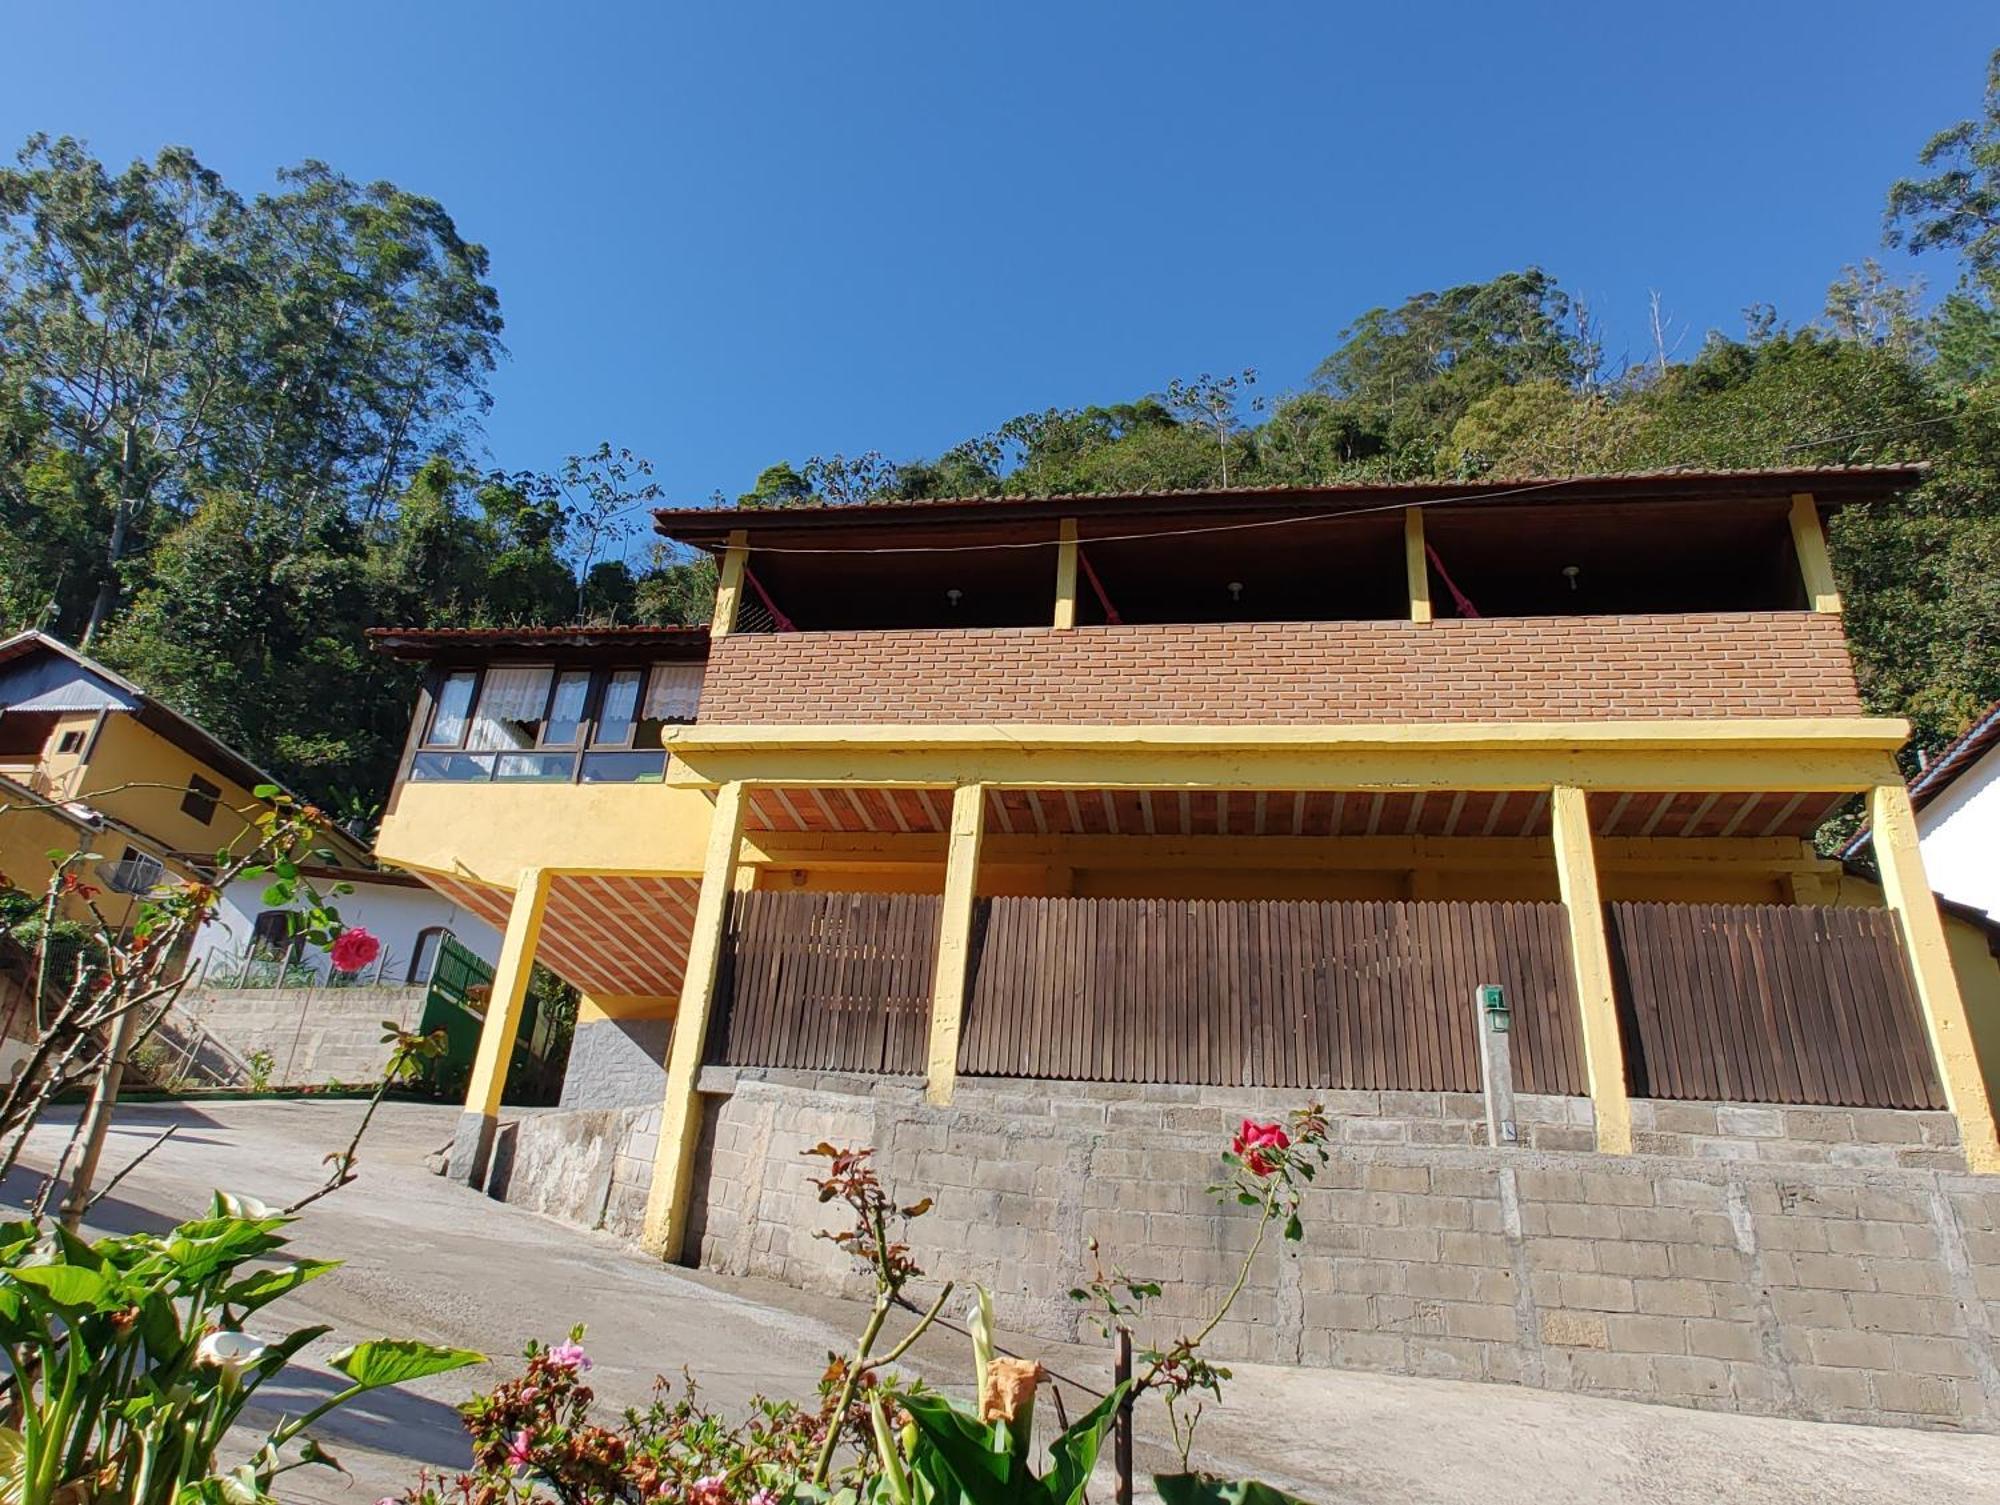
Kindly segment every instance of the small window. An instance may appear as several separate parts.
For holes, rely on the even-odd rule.
[[[59,754],[73,754],[82,752],[87,733],[81,728],[62,732],[57,749]]]
[[[222,788],[198,775],[191,775],[181,806],[181,811],[206,825],[213,820]]]
[[[463,744],[469,721],[477,675],[474,670],[451,671],[438,686],[430,727],[425,740],[427,745],[456,747]]]
[[[261,912],[256,916],[253,926],[251,945],[252,956],[262,959],[291,961],[303,944],[303,937],[295,938],[292,933],[292,913],[287,910],[275,909]]]
[[[586,670],[565,670],[557,678],[541,734],[541,745],[551,747],[572,747],[579,743],[591,674]]]
[[[408,971],[407,980],[412,985],[428,984],[433,976],[441,950],[443,937],[448,933],[444,927],[431,927],[423,930],[416,936],[415,947]]]
[[[630,747],[636,725],[643,672],[636,669],[619,669],[611,672],[606,679],[596,725],[594,745],[601,747]]]

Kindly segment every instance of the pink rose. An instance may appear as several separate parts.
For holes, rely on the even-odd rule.
[[[532,1435],[528,1430],[522,1429],[516,1433],[511,1441],[506,1454],[507,1463],[513,1467],[527,1467],[531,1461],[532,1443]]]
[[[1269,1175],[1275,1167],[1273,1161],[1259,1152],[1263,1150],[1284,1150],[1290,1148],[1290,1140],[1283,1128],[1275,1122],[1259,1124],[1247,1118],[1242,1123],[1232,1143],[1233,1152],[1243,1160],[1252,1174],[1261,1177]]]
[[[345,973],[356,973],[375,961],[381,950],[381,941],[371,933],[362,927],[349,927],[342,930],[333,942],[330,951],[331,964],[335,970]]]
[[[579,1372],[588,1371],[592,1366],[592,1362],[582,1347],[573,1340],[568,1340],[547,1350],[546,1359],[553,1366]]]

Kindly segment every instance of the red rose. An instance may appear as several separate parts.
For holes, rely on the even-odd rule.
[[[1269,1175],[1275,1167],[1270,1158],[1258,1152],[1264,1150],[1284,1150],[1290,1148],[1290,1140],[1283,1128],[1276,1122],[1260,1124],[1246,1118],[1242,1123],[1232,1143],[1233,1152],[1242,1159],[1252,1174],[1261,1177]]]
[[[345,973],[358,972],[374,961],[381,952],[381,941],[362,927],[350,927],[343,930],[331,945],[330,952],[331,964],[335,970]]]

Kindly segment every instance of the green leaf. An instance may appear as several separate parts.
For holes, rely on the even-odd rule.
[[[1107,1431],[1115,1421],[1116,1413],[1131,1387],[1127,1382],[1113,1388],[1094,1408],[1051,1443],[1049,1450],[1051,1467],[1043,1482],[1056,1505],[1075,1505],[1083,1496]]]
[[[339,1267],[342,1262],[335,1260],[301,1260],[285,1266],[255,1272],[225,1288],[219,1296],[223,1303],[240,1308],[245,1315]]]
[[[253,797],[260,800],[268,800],[276,797],[280,792],[280,787],[272,783],[264,783],[255,786],[252,790]]]
[[[269,907],[281,907],[290,903],[294,895],[293,885],[285,880],[269,884],[264,890],[262,896],[262,903]]]
[[[378,1388],[486,1362],[486,1355],[475,1351],[435,1346],[412,1340],[369,1340],[335,1354],[329,1363],[364,1389]]]
[[[64,1309],[80,1309],[92,1307],[103,1301],[112,1284],[98,1271],[65,1264],[17,1266],[8,1272],[12,1279],[39,1291],[53,1304]]]
[[[1028,1470],[1008,1452],[998,1450],[993,1428],[962,1412],[940,1396],[909,1395],[901,1402],[942,1466],[972,1505],[1023,1505],[1034,1482]]]
[[[1297,1497],[1256,1480],[1227,1480],[1203,1474],[1154,1475],[1155,1487],[1164,1505],[1308,1505]]]

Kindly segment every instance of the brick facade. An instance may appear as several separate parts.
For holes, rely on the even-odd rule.
[[[1246,724],[1848,716],[1862,710],[1839,619],[1829,613],[1766,613],[1383,622],[1263,623],[1105,627],[738,634],[714,642],[703,688],[701,720],[720,723],[980,722]]]

